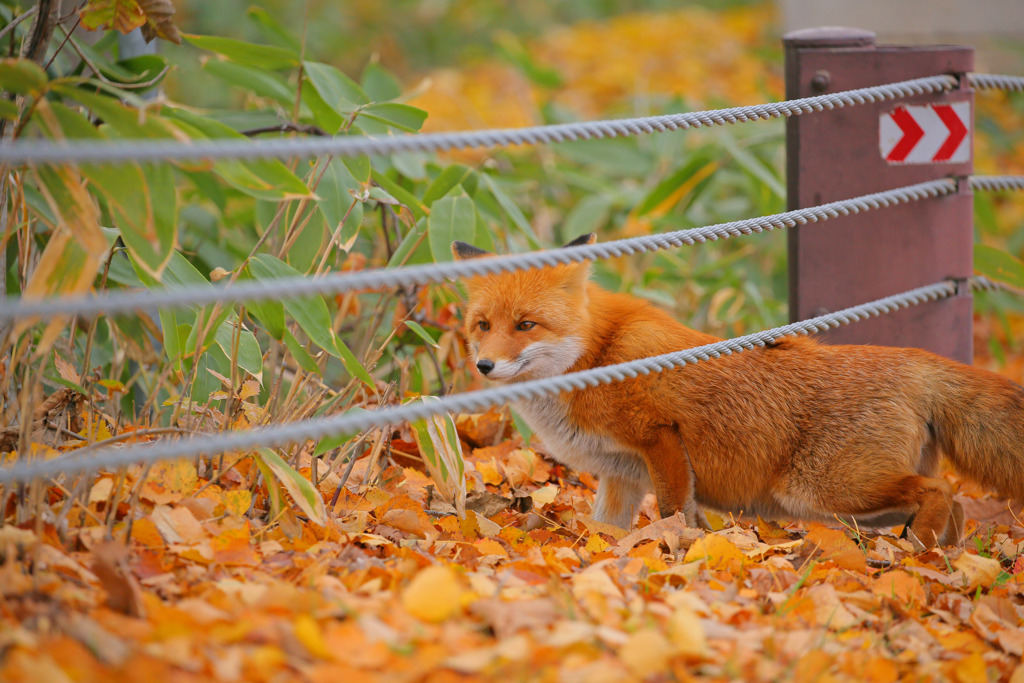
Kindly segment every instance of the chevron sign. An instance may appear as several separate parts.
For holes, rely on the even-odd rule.
[[[971,117],[970,102],[959,102],[950,104],[937,104],[921,106],[901,106],[880,116],[879,134],[881,156],[891,164],[913,164],[958,163],[969,161],[971,157],[971,142],[970,135]]]

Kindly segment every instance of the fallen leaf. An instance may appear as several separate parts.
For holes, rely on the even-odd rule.
[[[446,567],[434,565],[419,571],[402,592],[401,599],[403,607],[413,616],[424,621],[439,622],[449,618],[460,612],[462,608],[462,601],[467,594],[452,571]]]

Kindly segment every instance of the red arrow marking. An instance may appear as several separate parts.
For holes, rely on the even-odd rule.
[[[968,131],[958,115],[950,105],[933,105],[933,109],[948,129],[949,135],[946,140],[934,156],[932,160],[936,162],[946,161],[950,159],[966,136]]]
[[[923,130],[905,108],[899,107],[890,114],[892,118],[904,135],[892,149],[885,159],[891,162],[903,162],[924,135]]]

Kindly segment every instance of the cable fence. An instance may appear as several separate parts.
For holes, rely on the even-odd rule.
[[[558,142],[642,134],[784,117],[956,89],[961,83],[955,76],[941,75],[769,104],[661,116],[495,130],[394,136],[387,138],[351,137],[209,140],[190,143],[149,140],[88,142],[18,141],[0,145],[0,164],[106,163],[372,155]],[[957,193],[961,180],[945,178],[768,216],[570,248],[456,262],[332,274],[323,277],[244,281],[225,286],[115,292],[58,299],[11,298],[0,302],[0,321],[75,314],[81,316],[173,307],[328,294],[413,285],[642,253],[786,228]],[[227,453],[262,446],[283,446],[340,434],[354,433],[444,413],[476,411],[496,405],[599,385],[675,368],[765,346],[784,336],[812,334],[903,308],[956,295],[959,283],[945,281],[788,325],[669,354],[552,377],[444,397],[436,402],[411,404],[224,433],[124,447],[109,447],[81,455],[73,453],[48,460],[21,460],[0,470],[0,483],[24,482],[36,478],[174,458]],[[980,89],[1024,91],[1024,78],[990,74],[967,74],[967,84]],[[966,179],[972,189],[986,191],[1024,189],[1024,176],[973,176]],[[991,290],[999,286],[983,278],[972,278],[971,287]]]
[[[779,102],[656,116],[535,126],[510,129],[494,129],[445,133],[407,134],[384,138],[354,136],[266,139],[225,139],[184,142],[165,140],[67,141],[21,140],[0,144],[0,163],[19,164],[93,163],[117,163],[171,161],[278,159],[305,158],[327,155],[341,157],[386,155],[405,152],[437,152],[461,149],[502,147],[637,135],[787,117],[931,93],[945,92],[959,88],[959,81],[954,75],[939,75]],[[966,80],[974,88],[1024,92],[1024,77],[998,74],[969,73]]]
[[[177,458],[211,456],[259,447],[280,447],[336,435],[355,433],[441,414],[479,411],[497,405],[591,387],[685,366],[763,347],[787,336],[812,334],[923,303],[953,296],[959,292],[955,281],[944,281],[798,322],[698,347],[613,365],[598,367],[573,373],[447,396],[428,403],[420,402],[351,414],[343,414],[271,426],[121,448],[108,447],[79,457],[73,453],[48,460],[23,460],[0,470],[0,484],[28,481],[32,479]],[[972,287],[990,289],[998,286],[982,278],[972,278]]]
[[[956,193],[958,184],[952,179],[940,179],[784,213],[671,232],[628,238],[590,245],[464,261],[368,270],[354,273],[336,273],[317,278],[301,277],[243,281],[221,287],[182,287],[172,290],[152,290],[33,300],[10,298],[0,303],[0,322],[31,317],[75,314],[85,316],[100,313],[114,313],[134,310],[297,297],[314,294],[327,295],[378,288],[419,285],[452,279],[603,259],[697,244],[828,220],[838,217]]]

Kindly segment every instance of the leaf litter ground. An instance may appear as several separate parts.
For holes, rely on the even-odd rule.
[[[965,546],[918,553],[892,529],[867,531],[835,526],[712,518],[717,530],[708,534],[685,526],[680,518],[658,519],[650,496],[631,534],[590,518],[595,480],[552,464],[539,444],[527,448],[498,412],[458,418],[470,491],[465,519],[449,513],[423,470],[410,434],[398,430],[374,485],[366,485],[368,457],[359,461],[321,527],[288,500],[275,519],[259,514],[266,492],[248,487],[258,470],[249,456],[229,461],[217,479],[206,462],[182,461],[129,469],[123,482],[110,473],[88,478],[88,505],[61,514],[68,492],[55,484],[49,491],[50,518],[66,520],[61,534],[52,524],[7,525],[0,529],[0,681],[196,680],[237,681],[706,680],[1024,680],[1019,663],[1024,647],[1024,527],[1005,505],[952,478],[971,520]],[[138,491],[138,501],[105,509],[116,487]],[[331,472],[319,490],[329,504],[340,480]],[[299,471],[310,476],[310,457],[301,455]]]

